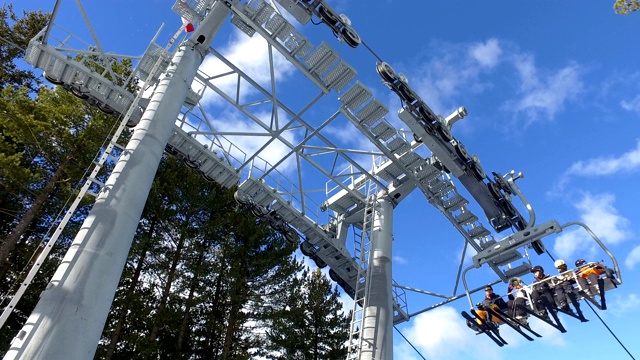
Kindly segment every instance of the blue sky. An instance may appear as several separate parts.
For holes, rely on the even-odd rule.
[[[479,157],[485,170],[506,173],[512,169],[526,176],[517,182],[537,213],[537,224],[554,219],[562,224],[571,221],[585,221],[615,255],[621,267],[624,285],[608,294],[609,310],[598,313],[636,358],[640,353],[634,332],[640,308],[640,253],[637,178],[640,168],[640,51],[633,40],[640,29],[640,13],[623,16],[613,14],[613,0],[590,3],[538,1],[386,1],[333,1],[328,4],[350,17],[354,29],[375,53],[408,77],[411,85],[436,113],[446,116],[460,106],[465,106],[470,116],[455,124],[452,131],[471,153]],[[588,324],[563,316],[568,332],[563,335],[545,324],[531,322],[545,337],[530,343],[508,329],[502,330],[509,345],[500,349],[484,336],[475,336],[465,325],[458,311],[469,309],[467,301],[463,299],[417,316],[398,327],[428,359],[505,359],[515,356],[522,360],[559,357],[623,359],[629,357],[584,304]],[[416,191],[396,208],[394,216],[394,279],[401,284],[444,294],[451,294],[464,241],[443,216]],[[131,5],[129,1],[113,0],[106,2],[83,2],[105,51],[140,56],[162,22],[167,24],[157,42],[163,45],[181,22],[171,10],[172,1],[140,0]],[[399,128],[404,125],[394,115],[401,105],[396,95],[381,85],[375,69],[375,58],[361,46],[354,50],[338,42],[325,25],[306,25],[297,29],[317,44],[324,40],[358,71],[358,80],[366,84],[391,111],[385,118]],[[227,23],[214,41],[214,46],[262,83],[265,79],[264,47],[258,35],[250,39]],[[571,263],[578,258],[610,262],[598,248],[581,234],[570,230],[543,240],[554,256]],[[295,108],[318,92],[300,80],[295,68],[281,58],[276,59],[280,98]],[[203,102],[219,127],[237,131],[252,128],[210,92],[205,94]],[[346,122],[327,127],[325,134],[343,147],[370,149],[368,141]],[[65,0],[57,23],[90,41],[72,0]],[[400,336],[395,335],[395,359],[420,359]],[[410,295],[409,308],[411,313],[440,301],[431,297]],[[53,1],[31,0],[14,3],[15,8],[52,10]],[[469,275],[471,286],[480,286],[496,277],[483,268]],[[554,272],[550,258],[533,254],[532,261]],[[264,156],[275,162],[284,150],[274,145]],[[236,138],[236,145],[249,151],[257,149],[255,143]],[[286,161],[279,170],[290,176],[294,171]],[[325,109],[311,109],[310,115],[327,116]],[[217,64],[204,62],[205,70],[213,71]],[[506,286],[496,285],[497,293],[504,293]],[[523,280],[532,283],[532,275],[526,275]],[[323,182],[309,187],[324,188]]]

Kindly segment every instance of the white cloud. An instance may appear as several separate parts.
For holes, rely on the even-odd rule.
[[[447,104],[463,91],[478,94],[494,87],[495,83],[482,75],[495,71],[500,67],[511,66],[515,69],[516,77],[507,86],[515,87],[513,97],[503,102],[501,109],[520,119],[524,113],[527,125],[542,118],[551,120],[582,92],[586,89],[582,79],[583,68],[574,62],[556,70],[537,67],[533,56],[523,52],[514,45],[494,38],[489,38],[482,43],[452,44],[440,42],[433,42],[429,48],[433,56],[418,66],[414,66],[408,73],[413,88],[429,105],[437,114],[449,109],[453,110],[453,106]]]
[[[556,238],[554,245],[554,252],[559,258],[564,259],[572,259],[577,250],[580,245],[589,244],[587,236],[583,231],[576,229],[572,229],[564,232]]]
[[[324,129],[323,134],[327,134],[330,135],[332,140],[338,140],[335,142],[345,146],[348,146],[353,149],[359,149],[365,151],[371,151],[375,146],[365,137],[362,134],[351,122],[337,125],[333,124],[329,125]]]
[[[569,169],[566,171],[565,176],[575,175],[582,176],[597,176],[612,175],[621,172],[630,172],[640,169],[640,139],[637,143],[635,148],[625,153],[618,157],[608,156],[610,157],[600,157],[583,161],[579,161],[571,165]]]
[[[526,123],[530,123],[539,120],[542,112],[549,119],[553,119],[558,111],[563,109],[565,104],[575,99],[579,93],[583,91],[584,86],[580,74],[581,70],[579,66],[575,64],[570,65],[546,75],[540,74],[545,72],[536,68],[532,57],[528,56],[513,56],[514,64],[520,77],[522,94],[519,98],[508,102],[503,107],[502,109],[525,113],[528,118]]]
[[[349,314],[349,312],[353,310],[355,302],[354,301],[349,295],[345,293],[343,289],[338,286],[339,287],[340,295],[339,300],[342,304],[343,305],[342,310],[344,314]]]
[[[484,335],[475,335],[474,331],[466,326],[465,321],[455,308],[448,306],[442,306],[417,316],[413,318],[411,323],[399,329],[410,343],[417,348],[421,355],[428,359],[460,359],[473,360],[490,359],[497,360],[506,359],[518,351],[522,351],[520,347],[529,344],[521,335],[507,327],[503,327],[504,331],[499,332],[508,344],[509,352],[505,352]],[[533,329],[543,337],[535,341],[556,347],[567,347],[566,338],[559,336],[556,329],[531,316],[530,323]],[[404,341],[401,337],[397,337],[396,343],[394,347],[394,358],[406,360],[416,360],[424,358],[417,355],[416,351]]]
[[[634,268],[636,264],[640,263],[640,246],[636,246],[636,247],[632,249],[630,253],[627,256],[625,260],[625,265],[631,269],[633,269]]]
[[[498,348],[492,341],[484,337],[476,336],[473,331],[466,326],[464,318],[452,307],[444,306],[427,312],[415,317],[410,325],[402,330],[403,335],[427,358],[444,359],[463,357],[468,358],[489,358],[493,359],[500,358],[497,350]],[[414,350],[409,348],[403,340],[398,340],[403,342],[395,346],[396,358],[409,359],[417,358]],[[464,343],[469,346],[459,346]]]
[[[575,206],[580,213],[580,220],[588,226],[596,235],[602,241],[609,244],[616,244],[628,239],[630,237],[629,224],[629,220],[618,214],[617,210],[613,205],[615,200],[615,196],[611,194],[605,194],[593,195],[589,193],[585,193]],[[587,259],[595,257],[599,247],[586,231],[581,228],[574,227],[561,233],[556,239],[554,246],[554,250],[558,257],[566,260],[571,263],[568,259],[583,258]]]
[[[582,212],[581,218],[584,223],[586,223],[597,236],[604,241],[611,244],[617,244],[629,238],[630,234],[628,230],[629,220],[618,214],[617,210],[613,205],[616,197],[612,194],[605,194],[593,195],[586,193],[581,201],[577,203],[576,208]]]
[[[470,245],[465,241],[463,247],[456,251],[455,256],[453,259],[456,263],[461,262],[462,252],[465,251],[465,255],[464,260],[462,260],[463,264],[470,264],[473,262],[473,258],[477,253],[477,251]]]
[[[640,308],[640,296],[634,293],[623,296],[616,294],[608,298],[608,308],[614,315],[618,317],[625,316],[629,316],[629,314],[636,314]]]
[[[640,140],[638,140],[634,149],[632,149],[617,157],[613,156],[599,157],[586,160],[581,160],[573,163],[556,182],[551,193],[561,193],[572,178],[578,176],[587,177],[608,176],[620,173],[630,173],[640,169]]]
[[[367,137],[363,136],[361,132],[350,122],[346,123],[332,123],[322,130],[324,135],[329,135],[333,144],[343,148],[363,152],[359,153],[352,152],[347,154],[352,160],[359,164],[365,169],[370,170],[373,165],[373,159],[372,154],[380,154],[380,152],[371,142]],[[352,165],[341,156],[335,166],[338,169],[347,169]],[[332,162],[334,154],[326,154],[331,156]]]
[[[542,336],[541,338],[536,338],[536,342],[546,343],[544,345],[552,345],[556,347],[566,347],[567,345],[566,338],[559,336],[558,330],[546,323],[532,316],[529,317],[529,322],[532,329]],[[570,323],[564,322],[564,326],[570,331]],[[509,344],[511,347],[511,341]]]
[[[233,34],[230,42],[223,48],[217,50],[227,59],[263,87],[270,89],[271,76],[269,62],[268,42],[261,36],[248,37],[237,29]],[[211,78],[211,83],[220,88],[223,92],[235,99],[238,82],[237,74],[227,74],[232,70],[215,56],[207,56],[199,70]],[[294,66],[277,51],[273,51],[274,77],[276,81],[283,79],[294,71]],[[209,89],[205,92],[201,101],[202,105],[220,104],[224,102],[218,94]],[[241,83],[240,92],[241,101],[255,92],[254,88],[246,83]],[[198,86],[194,84],[194,90],[198,90]]]
[[[513,58],[513,63],[519,76],[521,82],[520,86],[520,90],[526,92],[540,85],[536,75],[537,71],[535,64],[534,58],[529,54],[516,54]]]
[[[232,115],[232,112],[226,112],[226,119],[216,119],[212,120],[212,124],[217,132],[227,133],[238,133],[238,135],[225,135],[226,139],[234,146],[230,151],[235,158],[242,160],[246,160],[244,154],[253,155],[272,138],[261,126],[251,120],[247,120]],[[285,156],[290,152],[290,147],[281,141],[276,139],[259,153],[260,159],[256,159],[254,164],[258,169],[265,165],[263,159],[272,165],[276,164]],[[280,172],[287,173],[295,167],[295,160],[293,156],[289,156],[284,162],[277,167]],[[287,132],[280,134],[284,139],[292,144],[296,144],[297,140],[292,133]],[[268,123],[271,114],[254,114],[264,123]],[[238,150],[234,149],[241,149],[242,153]]]
[[[492,85],[479,77],[484,72],[491,70],[504,58],[502,45],[499,40],[492,38],[480,43],[462,44],[451,44],[439,42],[432,43],[430,49],[434,56],[407,73],[410,79],[412,88],[421,96],[436,113],[440,113],[457,108],[460,104],[444,104],[449,102],[458,94],[464,91],[470,91],[477,94]]]
[[[395,265],[396,264],[400,265],[404,265],[408,264],[408,262],[406,258],[400,256],[394,255],[392,259]]]
[[[626,110],[629,111],[635,112],[639,114],[640,114],[640,94],[633,99],[629,101],[623,100],[620,103],[621,107]]]
[[[502,50],[499,43],[497,39],[493,38],[486,41],[487,42],[472,45],[469,50],[469,55],[479,63],[483,67],[487,68],[491,68],[495,66],[499,61],[502,54]]]

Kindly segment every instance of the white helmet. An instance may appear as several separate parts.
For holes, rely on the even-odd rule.
[[[566,265],[565,261],[560,259],[554,262],[554,267],[557,268],[558,268],[563,265]]]

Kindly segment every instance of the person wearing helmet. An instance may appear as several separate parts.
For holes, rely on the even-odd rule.
[[[543,314],[548,316],[545,311],[546,307],[547,308],[551,309],[555,303],[551,290],[549,282],[551,280],[549,275],[545,274],[543,267],[539,266],[535,266],[531,268],[531,272],[533,273],[535,278],[535,282],[532,286],[531,298],[534,304],[535,308]]]
[[[554,262],[554,267],[558,270],[559,274],[555,278],[553,283],[554,287],[554,291],[559,309],[568,312],[573,312],[569,307],[569,301],[573,304],[578,314],[581,318],[583,317],[577,297],[574,291],[575,278],[574,277],[573,272],[567,270],[567,266],[564,260],[559,259]]]
[[[523,325],[528,326],[527,319],[527,313],[525,309],[527,297],[526,289],[522,280],[518,277],[514,277],[509,280],[508,291],[508,302],[507,302],[509,314],[512,318],[514,318]]]
[[[559,259],[554,262],[554,267],[557,269],[559,269],[559,267],[564,266],[566,268],[567,265],[566,264],[564,260],[560,259]]]
[[[593,296],[599,292],[598,285],[598,280],[600,279],[600,275],[608,270],[605,265],[598,263],[588,263],[583,259],[578,259],[575,263],[577,270],[576,269],[577,280],[580,287],[588,296]],[[609,275],[609,272],[606,273]]]

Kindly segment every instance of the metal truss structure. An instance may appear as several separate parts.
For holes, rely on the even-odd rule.
[[[349,359],[391,359],[391,326],[466,295],[456,293],[465,256],[463,251],[453,295],[440,295],[391,281],[391,223],[393,209],[417,188],[430,204],[440,211],[464,239],[463,248],[474,249],[473,268],[487,264],[501,281],[529,272],[530,265],[521,250],[531,246],[538,253],[545,251],[540,238],[562,230],[555,221],[535,226],[535,214],[515,182],[520,176],[513,173],[488,178],[475,156],[471,156],[451,133],[451,125],[466,115],[464,107],[445,118],[435,113],[388,64],[380,61],[376,68],[385,85],[401,97],[403,104],[396,117],[410,128],[410,132],[396,128],[388,118],[389,110],[358,77],[356,69],[340,57],[339,51],[363,51],[360,38],[345,16],[339,16],[324,0],[277,0],[277,5],[264,0],[176,0],[172,8],[187,22],[203,30],[179,43],[179,31],[166,47],[156,44],[154,39],[141,58],[133,58],[138,64],[129,78],[120,78],[111,67],[122,55],[105,53],[96,37],[96,45],[81,50],[71,45],[72,36],[51,25],[30,42],[25,61],[44,71],[44,77],[105,112],[123,118],[120,130],[127,126],[139,132],[153,115],[152,101],[173,67],[180,67],[178,59],[190,50],[220,65],[215,73],[195,66],[193,80],[181,95],[184,100],[172,121],[164,151],[202,174],[208,180],[229,188],[237,186],[236,200],[290,241],[299,242],[300,250],[322,268],[329,266],[329,275],[355,302],[349,342]],[[249,37],[259,36],[267,42],[269,81],[256,80],[212,46],[207,27],[219,29],[230,15],[230,23]],[[284,58],[307,80],[302,86],[308,89],[288,105],[282,98],[281,84],[275,76],[276,57]],[[286,18],[292,17],[304,25],[314,17],[325,23],[339,40],[314,44]],[[354,126],[375,150],[371,151],[340,147],[328,128]],[[225,101],[228,109],[217,117],[248,122],[243,131],[234,130],[215,118],[201,100],[206,91]],[[438,297],[438,302],[427,308],[410,311],[405,292],[409,291]],[[455,185],[460,182],[486,215],[482,218],[469,209],[469,201]],[[91,183],[97,198],[108,197],[115,185]],[[513,205],[510,194],[518,197],[530,213],[526,221]],[[367,318],[379,319],[388,316],[383,328],[372,331]],[[258,145],[250,149],[238,146],[240,138],[253,138]],[[492,235],[510,229],[516,232],[498,241]],[[270,152],[278,148],[282,155],[273,161]],[[131,156],[137,151],[127,148],[120,151]],[[18,349],[11,355],[17,358],[23,355]],[[280,7],[291,15],[280,13]]]

